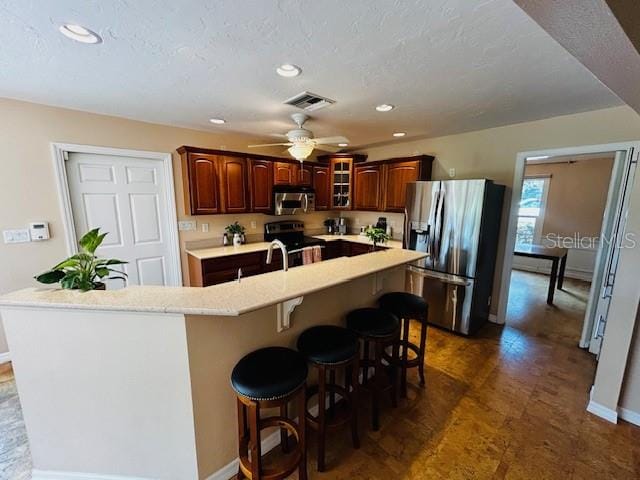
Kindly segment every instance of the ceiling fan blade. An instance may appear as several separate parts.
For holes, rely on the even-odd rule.
[[[326,137],[314,138],[313,141],[317,144],[332,144],[345,143],[349,143],[349,141],[346,137],[340,136],[334,136],[332,137]]]
[[[335,153],[341,150],[342,148],[337,146],[331,145],[315,145],[314,149],[328,152]]]
[[[278,133],[269,133],[268,135],[272,137],[279,138],[288,138],[286,134]]]
[[[248,148],[257,148],[261,147],[278,146],[292,146],[293,144],[289,142],[287,143],[280,143],[264,144],[252,145],[248,145]]]

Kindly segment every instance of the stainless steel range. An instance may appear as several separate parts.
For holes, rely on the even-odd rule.
[[[326,242],[323,240],[304,235],[304,223],[296,220],[288,221],[282,221],[266,223],[264,227],[264,240],[267,242],[278,240],[283,243],[286,248],[288,257],[288,266],[298,266],[303,264],[303,257],[302,252],[305,247],[319,246],[323,249]]]

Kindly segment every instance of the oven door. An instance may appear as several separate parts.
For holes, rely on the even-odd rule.
[[[315,197],[313,193],[293,192],[276,192],[274,195],[274,211],[275,215],[292,215],[311,212],[315,211]]]

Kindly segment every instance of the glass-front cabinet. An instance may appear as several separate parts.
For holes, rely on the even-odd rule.
[[[337,159],[332,159],[331,173],[332,189],[332,207],[338,209],[349,209],[351,206],[352,182],[352,158],[339,158]]]

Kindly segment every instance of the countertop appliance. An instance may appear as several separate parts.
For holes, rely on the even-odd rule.
[[[492,292],[503,199],[505,187],[486,179],[472,180],[458,180],[415,182],[407,184],[406,210],[404,244],[405,248],[426,252],[429,256],[409,266],[407,272],[407,286],[410,291],[425,298],[429,306],[429,323],[466,335],[474,334],[488,319]]]
[[[281,185],[277,185],[273,187],[274,211],[274,215],[295,215],[305,213],[310,213],[315,211],[315,192],[313,188],[303,186]]]
[[[302,249],[307,247],[316,246],[324,247],[326,242],[324,240],[304,235],[304,223],[296,220],[286,221],[269,222],[264,225],[264,241],[269,242],[277,239],[284,243],[287,249],[289,260],[289,267],[302,265]]]

